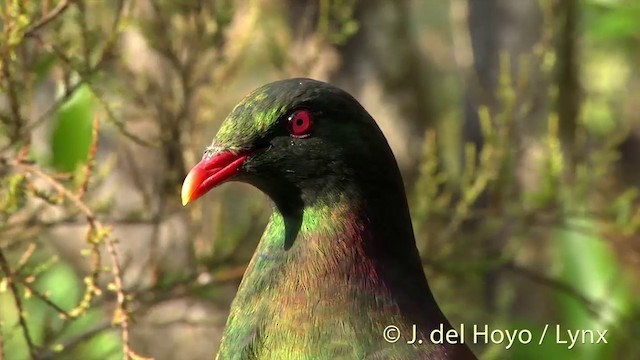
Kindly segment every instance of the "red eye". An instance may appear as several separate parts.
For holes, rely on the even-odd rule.
[[[294,113],[288,117],[288,125],[289,131],[293,137],[300,138],[304,138],[309,136],[310,131],[312,127],[312,118],[310,112],[305,109],[294,111]]]

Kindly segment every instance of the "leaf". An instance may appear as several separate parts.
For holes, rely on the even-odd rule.
[[[78,302],[81,295],[78,278],[72,268],[62,263],[58,263],[51,268],[39,277],[36,283],[36,286],[39,291],[43,293],[49,291],[49,300],[66,310],[70,309]]]
[[[42,344],[45,338],[51,334],[53,330],[60,330],[63,326],[63,320],[56,316],[57,312],[46,304],[27,288],[21,286],[21,293],[23,310],[31,338],[36,345]],[[79,291],[77,278],[71,267],[65,265],[57,264],[46,270],[35,282],[35,288],[41,293],[46,293],[51,290],[51,295],[49,299],[64,308],[68,308],[77,300]],[[27,345],[21,333],[21,328],[15,325],[19,322],[19,315],[11,292],[0,293],[0,330],[5,340],[3,352],[11,355],[10,359],[28,359]]]
[[[614,41],[636,40],[640,32],[640,23],[636,20],[640,14],[640,5],[635,1],[631,0],[613,2],[609,4],[598,4],[592,0],[586,8],[587,19],[589,19],[586,29],[587,33],[591,35],[597,40],[610,42]]]
[[[518,340],[513,341],[513,346],[507,353],[511,359],[526,360],[535,360],[540,359],[543,353],[546,360],[553,360],[557,359],[566,360],[580,359],[580,355],[573,349],[568,349],[566,344],[557,343],[555,336],[554,324],[543,324],[524,319],[516,319],[509,327],[508,331],[512,333],[515,331],[519,332],[525,330],[531,332],[531,341],[527,343],[522,343]],[[549,325],[542,342],[540,340],[544,331],[545,325]],[[504,347],[506,342],[499,345]]]
[[[556,230],[556,238],[558,242],[558,259],[562,266],[560,277],[564,282],[572,286],[593,303],[598,305],[595,309],[596,315],[586,307],[584,302],[569,294],[563,293],[558,295],[558,302],[562,311],[563,325],[574,330],[611,330],[610,324],[620,323],[621,317],[627,315],[631,305],[626,280],[621,274],[622,270],[618,265],[616,257],[606,240],[600,236],[598,227],[594,221],[582,218],[568,218],[563,228]],[[579,353],[581,359],[608,359],[615,354],[615,338],[611,336],[607,339],[609,344],[582,345],[573,350]]]
[[[51,142],[52,166],[57,170],[67,172],[73,171],[78,165],[86,162],[88,156],[91,143],[92,121],[94,113],[95,100],[91,91],[87,85],[81,85],[60,108],[57,112],[55,116]]]

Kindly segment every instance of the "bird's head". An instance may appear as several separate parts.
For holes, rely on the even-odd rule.
[[[241,101],[226,118],[212,143],[205,151],[201,161],[188,173],[182,188],[182,203],[186,205],[225,181],[238,180],[252,184],[267,194],[278,204],[297,202],[301,204],[312,203],[325,194],[339,192],[359,192],[358,185],[353,184],[395,182],[399,176],[395,160],[384,137],[375,122],[359,103],[346,92],[326,83],[309,79],[290,79],[267,84],[255,90]]]

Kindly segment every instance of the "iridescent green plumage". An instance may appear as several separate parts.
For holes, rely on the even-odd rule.
[[[328,84],[308,79],[292,79],[266,85],[250,94],[231,113],[216,136],[212,148],[252,153],[235,179],[254,184],[274,201],[273,213],[234,300],[217,359],[474,359],[466,346],[442,346],[428,343],[428,333],[443,324],[446,330],[451,327],[435,302],[425,279],[416,247],[403,185],[394,157],[380,130],[365,110],[348,94]],[[300,107],[309,110],[313,116],[313,129],[309,137],[302,139],[289,136],[286,125],[286,117]],[[389,325],[396,325],[403,336],[397,343],[384,341],[383,330]],[[408,344],[415,325],[423,344]]]

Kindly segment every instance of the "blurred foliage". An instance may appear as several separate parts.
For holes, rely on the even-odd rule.
[[[8,359],[134,359],[146,355],[172,359],[188,350],[210,355],[227,310],[200,310],[199,301],[226,309],[259,237],[269,208],[241,185],[233,186],[185,210],[179,207],[179,187],[188,166],[196,161],[225,113],[244,93],[263,82],[286,76],[305,76],[321,65],[321,55],[349,44],[348,40],[361,28],[357,0],[318,0],[316,17],[295,16],[294,21],[311,21],[314,36],[299,39],[286,15],[290,2],[169,0],[129,1],[8,0],[0,5],[0,353]],[[640,323],[639,281],[640,263],[640,193],[637,183],[623,182],[619,171],[637,166],[640,156],[621,164],[619,144],[640,130],[637,116],[638,52],[640,8],[635,0],[586,0],[580,3],[580,76],[583,92],[574,146],[568,149],[559,132],[563,120],[552,107],[542,117],[542,131],[530,135],[533,145],[523,146],[520,124],[534,106],[526,93],[533,82],[528,73],[510,74],[510,64],[527,61],[540,67],[546,101],[551,105],[558,96],[553,72],[559,56],[551,43],[541,42],[529,59],[503,58],[497,93],[500,112],[482,104],[478,110],[484,147],[461,144],[460,95],[469,84],[459,82],[461,65],[449,60],[458,49],[447,45],[456,34],[454,19],[462,1],[410,4],[412,28],[429,52],[432,93],[438,106],[438,127],[429,129],[424,138],[417,180],[408,186],[416,236],[434,292],[445,312],[459,324],[488,324],[494,328],[531,330],[533,343],[506,349],[504,344],[473,344],[474,351],[484,359],[584,359],[637,358]],[[571,350],[553,342],[554,333],[540,346],[535,341],[547,324],[572,329],[608,330],[609,345],[579,346]],[[487,309],[484,298],[487,274],[499,270],[511,276],[500,279],[498,309]],[[494,238],[506,239],[498,253],[490,249]],[[184,341],[174,355],[165,352]],[[575,162],[570,153],[581,154]]]
[[[585,2],[585,16],[590,25],[585,28],[593,40],[621,46],[626,51],[635,51],[638,46],[634,46],[640,39],[640,25],[637,20],[640,13],[640,4],[632,0],[589,0]]]

